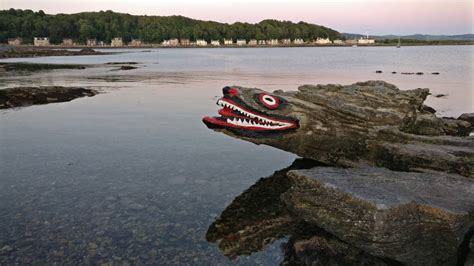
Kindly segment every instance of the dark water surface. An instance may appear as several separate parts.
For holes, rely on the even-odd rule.
[[[473,112],[473,46],[433,47],[375,48],[295,48],[251,49],[162,49],[149,51],[134,50],[114,55],[40,58],[5,60],[44,63],[76,63],[97,65],[83,70],[57,70],[34,73],[0,73],[0,88],[31,85],[61,85],[81,86],[98,89],[105,93],[89,98],[82,98],[69,102],[2,111],[0,117],[0,264],[34,262],[98,263],[115,261],[128,263],[147,262],[159,264],[277,264],[282,261],[281,240],[262,251],[230,261],[221,254],[216,244],[208,243],[205,238],[208,227],[235,198],[259,179],[291,164],[296,156],[267,146],[258,146],[210,131],[201,122],[201,116],[216,114],[215,102],[223,86],[232,84],[262,88],[292,90],[305,83],[349,83],[371,79],[380,79],[394,83],[403,89],[427,87],[435,94],[449,94],[442,98],[430,97],[427,102],[443,115],[456,116],[465,112]],[[111,71],[118,67],[101,64],[116,61],[136,61],[140,69],[125,71]],[[391,72],[440,72],[440,75],[406,76]],[[383,74],[375,73],[379,68]]]

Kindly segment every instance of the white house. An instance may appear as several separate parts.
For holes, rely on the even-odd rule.
[[[281,41],[283,45],[287,45],[291,44],[291,39],[287,38],[288,39],[282,39],[282,41]]]
[[[196,39],[196,45],[199,46],[206,46],[208,45],[207,41],[206,41],[202,39],[198,39],[197,41]]]
[[[111,42],[111,46],[114,47],[119,47],[123,46],[123,41],[121,37],[116,37],[112,39]]]
[[[232,45],[233,44],[233,40],[231,39],[224,39],[224,45]]]
[[[247,44],[246,40],[244,39],[238,39],[237,41],[237,45],[242,46]]]
[[[17,46],[22,44],[22,38],[16,37],[18,38],[9,38],[8,40],[8,44],[10,45]]]
[[[214,46],[220,46],[220,44],[219,40],[211,40],[211,45]]]
[[[341,40],[339,39],[337,39],[333,41],[333,44],[342,45],[345,43]]]
[[[256,46],[258,42],[257,41],[256,39],[251,39],[250,41],[249,39],[248,45],[251,46]]]
[[[299,45],[304,44],[304,40],[300,38],[296,39],[293,41],[294,44]]]
[[[49,38],[47,37],[34,37],[34,46],[48,46],[50,45]]]
[[[375,40],[373,39],[366,38],[362,38],[358,40],[358,44],[374,44],[375,42]]]
[[[329,38],[319,38],[319,37],[313,42],[316,44],[324,45],[329,44],[331,44],[331,40],[330,42]]]
[[[266,43],[270,45],[278,45],[279,43],[278,39],[269,39],[271,40],[267,40]]]

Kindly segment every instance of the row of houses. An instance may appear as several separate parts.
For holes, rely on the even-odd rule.
[[[48,37],[34,37],[33,42],[34,46],[49,46],[51,45],[50,41]],[[98,41],[95,39],[86,39],[86,46],[107,46],[103,41]],[[111,40],[110,46],[115,47],[120,47],[125,45],[121,37],[116,37]],[[23,42],[22,38],[8,38],[8,44],[10,45],[17,46],[22,44]],[[73,46],[78,45],[70,38],[64,38],[61,44],[63,46]],[[144,44],[140,40],[132,39],[128,46],[140,46]]]
[[[193,42],[188,39],[176,39],[172,39],[166,40],[161,43],[164,46],[222,46],[220,45],[229,46],[246,46],[269,45],[293,45],[316,44],[320,45],[329,44],[346,44],[341,40],[334,40],[332,41],[328,38],[318,38],[312,41],[304,41],[303,39],[299,38],[291,40],[290,38],[284,39],[278,39],[260,40],[252,39],[248,41],[244,39],[238,39],[234,41],[233,39],[224,39],[223,41],[217,40],[212,40],[208,42],[202,39],[199,39]]]
[[[260,40],[252,39],[248,41],[244,39],[238,39],[234,41],[233,39],[225,39],[221,42],[220,40],[212,40],[209,42],[205,40],[201,39],[196,40],[195,42],[188,39],[175,39],[164,40],[161,44],[163,46],[219,46],[223,45],[226,46],[249,46],[268,45],[272,46],[283,45],[302,45],[306,44],[327,45],[333,44],[338,45],[343,45],[347,44],[352,45],[357,44],[366,45],[375,43],[374,39],[364,38],[344,41],[339,39],[331,40],[328,38],[318,38],[312,41],[305,41],[300,38],[294,39],[292,40],[288,38],[284,39],[278,39]],[[50,44],[48,37],[34,37],[34,46],[49,46]],[[111,40],[110,45],[112,47],[122,47],[126,45],[121,37],[116,37]],[[103,41],[98,41],[95,39],[86,39],[86,46],[107,46]],[[135,47],[144,45],[140,39],[132,39],[126,46],[135,46]],[[22,45],[22,38],[14,38],[12,39],[8,39],[8,44],[13,45]],[[64,46],[73,46],[77,44],[70,38],[64,38],[62,44]]]

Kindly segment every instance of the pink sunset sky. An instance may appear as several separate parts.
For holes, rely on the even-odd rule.
[[[268,18],[294,21],[292,22],[304,21],[330,27],[342,32],[370,34],[380,35],[385,34],[412,34],[416,33],[431,34],[456,34],[473,33],[473,0],[430,1],[426,0],[400,0],[396,1],[376,0],[334,0],[330,1],[326,0],[295,0],[291,1],[271,0],[227,0],[203,0],[199,1],[185,0],[136,0],[132,1],[102,0],[97,1],[89,0],[0,0],[0,9],[7,9],[12,8],[23,9],[42,10],[49,14],[64,13],[74,13],[88,11],[110,10],[137,15],[181,15],[193,18],[230,23],[238,21],[254,23]]]

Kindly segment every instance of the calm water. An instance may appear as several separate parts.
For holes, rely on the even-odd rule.
[[[277,264],[284,258],[278,241],[263,251],[231,261],[222,255],[216,244],[209,243],[204,239],[208,227],[233,200],[257,180],[289,165],[296,157],[291,154],[265,146],[257,146],[210,131],[201,122],[201,116],[216,114],[215,102],[223,86],[235,84],[272,90],[276,89],[295,90],[299,85],[311,83],[336,83],[345,84],[372,79],[381,79],[405,89],[429,87],[433,94],[448,94],[442,98],[429,97],[428,104],[437,109],[441,115],[452,116],[473,111],[474,46],[441,46],[443,47],[303,48],[121,50],[118,54],[97,56],[59,57],[1,60],[21,62],[92,64],[96,66],[82,70],[57,70],[24,75],[4,75],[0,77],[0,88],[23,85],[72,85],[94,88],[105,92],[94,97],[77,99],[71,102],[23,108],[0,112],[0,248],[8,246],[0,255],[0,263],[45,261],[90,262],[95,263],[108,261],[149,262],[164,264],[255,264]],[[131,61],[139,62],[139,69],[127,71],[114,71],[117,67],[103,63]],[[440,75],[392,75],[391,71],[404,72],[440,72]],[[383,70],[383,74],[376,74],[374,70]]]

